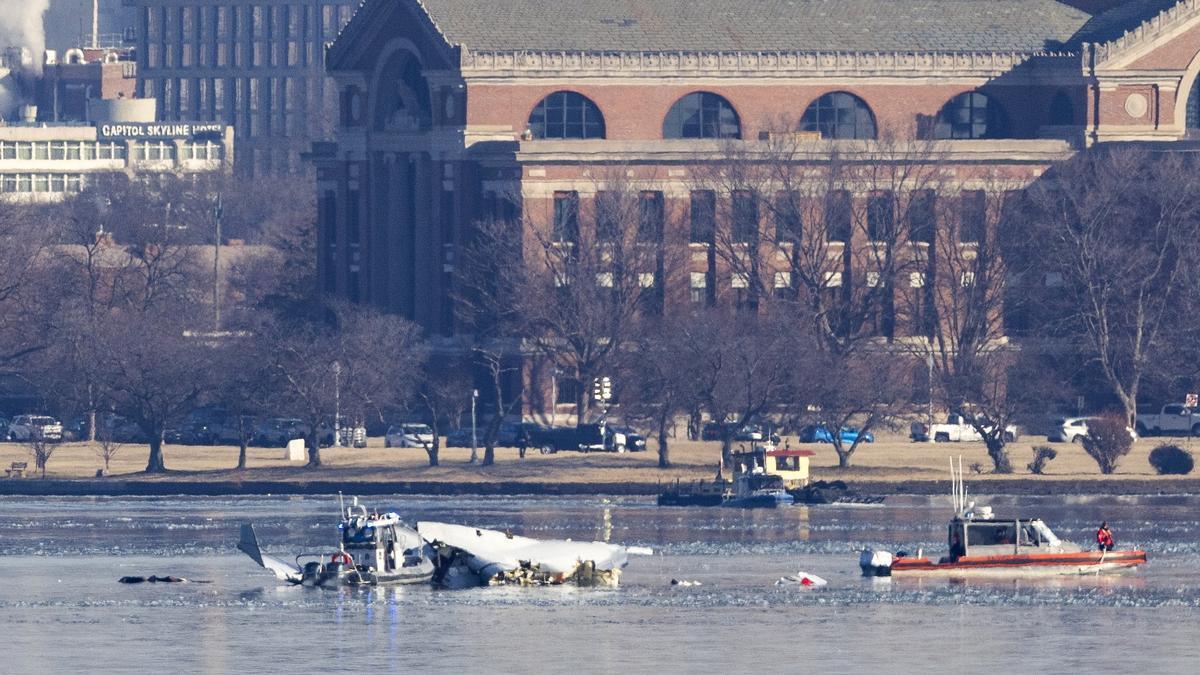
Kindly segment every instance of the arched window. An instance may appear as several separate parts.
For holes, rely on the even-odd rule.
[[[1059,90],[1054,96],[1051,101],[1049,109],[1049,124],[1052,126],[1069,126],[1075,124],[1074,107],[1069,97],[1066,92]]]
[[[535,139],[605,139],[605,125],[603,117],[599,109],[591,100],[580,94],[568,91],[560,91],[551,94],[543,99],[533,110],[528,121],[528,127]]]
[[[955,97],[945,104],[939,113],[934,130],[935,139],[986,139],[1003,137],[1006,132],[1006,121],[1004,113],[997,102],[986,94],[979,92],[966,92]]]
[[[705,92],[696,92],[680,98],[672,107],[665,118],[663,128],[663,137],[667,139],[696,138],[740,138],[740,124],[737,114],[727,100],[716,94]]]
[[[832,92],[821,96],[805,110],[800,123],[801,130],[820,133],[822,138],[831,139],[876,139],[876,125],[874,117],[870,109],[864,101],[855,95],[843,92]]]
[[[1193,83],[1186,103],[1185,118],[1185,129],[1192,130],[1200,129],[1200,75]]]

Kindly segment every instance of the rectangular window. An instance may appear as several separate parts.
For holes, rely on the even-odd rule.
[[[572,191],[568,192],[554,192],[554,210],[552,238],[555,243],[577,243],[579,234],[578,221],[578,192]]]
[[[774,213],[775,237],[776,243],[796,243],[800,240],[802,224],[800,201],[800,195],[796,192],[779,192],[776,196],[776,201]]]
[[[644,191],[639,194],[639,217],[637,235],[637,240],[643,242],[662,242],[665,216],[663,193],[658,191]]]
[[[911,195],[908,213],[909,239],[913,242],[933,243],[936,229],[936,193],[932,190],[918,190]]]
[[[894,217],[894,200],[892,191],[875,191],[868,196],[867,211],[867,221],[868,237],[871,241],[880,242],[892,242],[895,236]]]
[[[324,280],[326,292],[334,292],[336,288],[336,276],[335,269],[337,253],[337,212],[336,193],[332,190],[326,190],[320,199],[319,212],[325,234],[326,245],[324,250],[325,276]]]
[[[704,304],[707,302],[709,295],[707,287],[708,285],[707,281],[708,277],[707,273],[703,272],[690,272],[690,301],[694,304]]]
[[[691,192],[690,219],[690,242],[694,243],[713,244],[715,236],[716,208],[715,192],[702,190]]]
[[[960,235],[959,239],[961,243],[980,243],[983,239],[985,231],[987,210],[986,193],[981,190],[970,190],[962,192],[960,196],[961,218]]]
[[[757,242],[758,236],[759,215],[757,197],[752,191],[744,190],[737,190],[732,193],[732,236],[735,243],[751,245]]]
[[[620,198],[618,194],[610,191],[598,191],[594,200],[596,216],[596,237],[598,241],[611,242],[622,240],[620,224]]]
[[[825,217],[826,237],[827,241],[849,243],[851,236],[852,212],[852,205],[850,192],[845,190],[834,190],[825,199]]]

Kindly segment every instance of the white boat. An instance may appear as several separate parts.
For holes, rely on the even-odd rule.
[[[342,508],[343,517],[338,526],[340,541],[337,549],[319,553],[304,553],[295,556],[295,564],[264,554],[261,550],[252,524],[242,524],[238,548],[282,581],[312,587],[410,584],[427,583],[433,576],[432,550],[415,530],[404,524],[397,513],[371,514],[355,497],[350,506]]]

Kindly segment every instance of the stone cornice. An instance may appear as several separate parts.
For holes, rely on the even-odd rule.
[[[1200,0],[1179,0],[1176,4],[1160,12],[1155,16],[1142,22],[1139,26],[1125,32],[1122,36],[1103,43],[1085,43],[1083,51],[1084,69],[1094,68],[1113,60],[1133,50],[1146,45],[1185,22],[1200,15]]]
[[[668,51],[572,51],[550,50],[513,51],[489,50],[474,51],[462,46],[459,66],[465,76],[559,76],[563,75],[620,76],[706,75],[735,76],[746,74],[766,76],[868,76],[884,74],[903,75],[994,76],[1007,72],[1032,59],[1047,57],[1075,57],[1071,53],[970,52],[830,52],[774,51],[720,52]]]

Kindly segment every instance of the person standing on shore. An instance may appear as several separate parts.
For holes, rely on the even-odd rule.
[[[1111,531],[1108,527],[1105,520],[1096,532],[1096,537],[1099,549],[1102,552],[1111,551],[1115,545],[1113,536]]]

